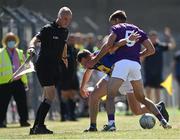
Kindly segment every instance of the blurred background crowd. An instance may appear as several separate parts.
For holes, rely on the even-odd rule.
[[[125,10],[128,16],[128,22],[137,25],[147,32],[149,37],[156,48],[156,54],[142,61],[142,71],[147,97],[153,99],[156,103],[162,100],[165,102],[168,107],[174,107],[180,109],[180,27],[179,29],[180,21],[178,19],[180,4],[179,0],[161,0],[157,1],[155,0],[147,1],[139,0],[135,1],[125,0],[91,0],[85,2],[82,0],[71,1],[47,0],[40,1],[30,0],[0,0],[0,39],[3,40],[7,33],[12,32],[17,35],[20,40],[18,47],[26,52],[28,44],[32,37],[36,34],[40,27],[50,22],[54,19],[59,7],[63,6],[67,6],[71,8],[73,12],[73,20],[70,27],[70,34],[67,41],[68,47],[68,70],[64,65],[60,74],[62,78],[60,84],[57,85],[57,97],[48,115],[49,119],[54,120],[67,121],[65,120],[77,121],[79,117],[88,117],[88,105],[86,99],[82,99],[79,94],[79,85],[81,81],[84,69],[76,62],[76,56],[79,50],[86,49],[92,52],[98,51],[102,44],[106,35],[109,31],[107,30],[109,26],[107,19],[112,11],[119,9]],[[41,100],[41,89],[35,73],[31,73],[27,75],[28,77],[28,86],[26,90],[28,115],[29,113],[29,119],[33,119]],[[8,107],[7,122],[17,122],[19,118],[15,100],[12,98]],[[169,74],[173,74],[173,80],[172,82],[173,92],[168,94],[166,90],[159,85],[166,79]],[[124,104],[117,104],[117,109],[122,107],[127,115],[130,114],[125,95],[118,94],[117,102],[121,101]],[[95,72],[89,83],[89,90],[91,90],[94,85],[103,75],[101,72]],[[103,100],[100,110],[104,111],[104,103]],[[1,45],[1,49],[3,46],[3,41]]]

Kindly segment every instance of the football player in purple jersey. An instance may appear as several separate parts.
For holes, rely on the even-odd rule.
[[[107,86],[110,75],[111,77],[111,72],[113,68],[113,59],[114,55],[109,53],[108,53],[100,59],[98,63],[94,65],[95,66],[91,69],[86,69],[83,76],[80,88],[80,92],[82,97],[84,98],[88,98],[89,109],[90,125],[88,129],[84,130],[84,132],[90,132],[97,131],[96,123],[99,106],[100,101],[103,96],[107,95]],[[136,100],[133,89],[129,81],[125,81],[120,88],[119,91],[122,95],[126,95],[127,97],[128,103],[132,111],[135,115],[140,115],[146,113],[150,113],[146,106],[142,105]],[[98,54],[98,51],[93,53],[85,49],[78,53],[77,58],[78,62],[80,62],[83,67],[86,68],[86,66],[87,62],[93,58],[94,56]],[[107,74],[101,78],[97,83],[92,92],[88,91],[87,85],[92,74],[94,70],[97,70]],[[165,106],[163,102],[160,102],[156,105],[166,120],[170,119],[169,118],[168,112],[166,110]]]
[[[110,16],[109,20],[112,25],[110,34],[109,35],[108,40],[102,47],[102,48],[97,56],[86,64],[88,68],[92,68],[109,50],[114,44],[124,38],[128,38],[128,37],[131,33],[136,32],[141,36],[137,42],[133,41],[127,40],[128,43],[123,47],[118,48],[117,51],[114,52],[116,57],[114,58],[115,60],[114,67],[112,71],[112,75],[108,81],[107,96],[107,103],[106,101],[108,120],[108,124],[104,127],[103,131],[114,131],[116,130],[115,123],[115,116],[114,118],[115,108],[114,99],[117,93],[119,88],[123,83],[125,81],[130,81],[134,91],[136,99],[147,107],[149,111],[153,113],[158,119],[163,127],[164,128],[171,128],[171,127],[164,118],[160,112],[152,101],[145,97],[144,93],[144,89],[142,81],[141,72],[140,57],[146,57],[151,55],[155,53],[155,50],[153,45],[149,39],[148,38],[145,32],[136,26],[135,25],[126,23],[126,21],[127,17],[125,12],[121,10],[117,10]],[[141,50],[141,49],[141,45],[143,45],[145,49]]]

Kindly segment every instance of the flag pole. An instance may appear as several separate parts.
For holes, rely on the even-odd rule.
[[[31,56],[28,56],[23,64],[14,72],[12,77],[8,82],[8,83],[12,82],[14,78],[19,72],[20,71],[21,71],[26,64],[31,60],[33,56],[29,55]]]
[[[176,100],[175,87],[174,85],[177,83],[173,80],[173,85],[172,83],[173,88],[172,93],[172,107],[175,108],[176,104]]]

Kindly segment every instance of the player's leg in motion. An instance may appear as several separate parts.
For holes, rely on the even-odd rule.
[[[138,101],[137,100],[134,94],[133,88],[130,82],[129,81],[125,81],[122,85],[119,90],[121,94],[127,95],[127,100],[130,107],[132,111],[135,115],[139,115],[147,113],[151,113],[150,112],[144,104],[142,104]],[[163,116],[167,121],[168,123],[169,119],[169,115],[165,107],[165,106],[164,102],[160,101],[157,105],[156,103],[156,106]]]
[[[33,128],[30,129],[30,134],[51,134],[54,132],[49,130],[48,130],[44,124],[45,118],[51,106],[51,104],[55,96],[55,86],[45,86],[44,88],[43,86],[43,91],[44,99],[42,103],[40,105],[37,112]]]
[[[127,97],[128,103],[132,111],[135,115],[139,115],[147,113],[151,113],[144,104],[142,104],[138,101],[137,100],[134,94],[135,93],[128,93],[127,91]],[[161,101],[157,104],[156,105],[156,106],[168,123],[169,119],[169,115],[166,109],[165,104],[163,101]]]
[[[130,107],[132,112],[134,113],[132,114],[139,115],[146,113],[147,113],[151,112],[146,108],[146,106],[140,104],[139,100],[138,102],[137,100],[134,94],[135,93],[127,93],[127,97],[128,103]]]
[[[90,127],[88,129],[84,130],[84,132],[97,131],[96,123],[97,119],[97,115],[99,110],[99,102],[101,98],[102,97],[106,95],[107,95],[107,81],[105,79],[101,79],[96,85],[94,91],[90,94],[89,99],[89,107],[90,123]]]
[[[130,108],[133,113],[133,114],[138,115],[144,114],[145,113],[149,113],[149,111],[146,107],[145,105],[140,105],[142,104],[138,101],[137,100],[134,94],[133,88],[130,82],[129,81],[125,81],[121,86],[119,89],[119,91],[122,95],[126,95],[127,96],[127,100]]]
[[[121,60],[117,62],[114,65],[113,71],[112,72],[111,77],[108,81],[108,90],[107,94],[106,107],[108,118],[108,125],[105,125],[103,129],[103,131],[114,131],[116,130],[115,123],[115,106],[114,99],[119,90],[119,89],[123,83],[123,82],[127,80],[128,72],[128,68],[126,63],[123,59],[121,62]]]
[[[159,111],[155,104],[152,101],[145,97],[144,92],[144,90],[143,85],[141,80],[133,80],[135,81],[131,81],[131,85],[132,84],[136,99],[147,107],[147,109],[151,112],[157,117],[161,124],[164,128],[171,128],[171,127],[167,122]]]
[[[115,106],[114,99],[116,95],[118,92],[119,88],[122,84],[125,81],[119,78],[117,78],[111,77],[108,82],[108,91],[107,95],[106,106],[108,118],[108,125],[105,125],[103,129],[103,131],[114,131],[116,130],[115,123]]]

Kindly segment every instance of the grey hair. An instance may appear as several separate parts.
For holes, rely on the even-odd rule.
[[[61,7],[58,13],[58,17],[60,17],[64,14],[68,14],[72,15],[72,10],[71,12],[70,8],[66,7],[62,7],[62,9]]]

